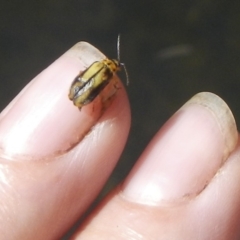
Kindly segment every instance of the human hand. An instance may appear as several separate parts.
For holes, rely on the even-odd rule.
[[[84,107],[80,112],[68,99],[67,95],[70,82],[84,65],[103,57],[97,50],[85,43],[75,46],[35,78],[0,115],[0,168],[0,239],[58,239],[84,213],[102,188],[117,162],[126,142],[130,126],[130,112],[125,90],[121,88],[110,106],[99,120],[98,102],[93,109],[92,105]],[[220,240],[239,239],[238,223],[240,218],[240,165],[238,136],[234,119],[226,104],[216,95],[209,93],[202,93],[197,95],[181,108],[159,131],[145,150],[126,180],[106,197],[104,201],[92,213],[80,227],[72,239],[189,239],[216,239]]]

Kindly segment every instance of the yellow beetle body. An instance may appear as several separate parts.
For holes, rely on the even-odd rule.
[[[92,102],[101,92],[109,83],[113,78],[113,74],[121,70],[121,67],[123,67],[125,71],[127,79],[127,84],[129,83],[128,78],[127,70],[126,69],[125,64],[120,62],[120,34],[118,37],[117,46],[118,56],[118,60],[114,59],[109,59],[107,58],[100,61],[96,61],[91,64],[87,69],[77,75],[73,81],[70,88],[69,93],[69,98],[74,104],[76,106],[80,109],[84,106]]]
[[[81,108],[85,105],[92,102],[105,87],[109,83],[113,76],[113,74],[121,69],[119,61],[112,59],[105,59],[101,61],[97,61],[93,63],[85,70],[78,75],[74,80],[70,88],[69,95],[69,99],[73,101],[74,105],[75,105],[79,108]]]

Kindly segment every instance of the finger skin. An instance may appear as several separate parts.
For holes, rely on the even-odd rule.
[[[72,239],[76,240],[85,239],[143,239],[164,240],[169,239],[190,240],[194,239],[209,240],[215,239],[222,240],[238,240],[240,236],[239,228],[240,214],[240,189],[239,185],[240,177],[240,144],[238,144],[236,151],[230,156],[226,163],[219,172],[201,194],[199,194],[196,198],[186,202],[173,205],[162,205],[154,206],[144,205],[132,202],[122,196],[122,192],[120,187],[110,194],[78,231]]]
[[[225,103],[216,96],[211,95],[209,99],[213,98],[216,103],[203,101],[200,105],[196,100],[179,110],[156,135],[144,152],[123,184],[113,191],[91,215],[71,239],[77,240],[84,239],[139,239],[164,240],[168,239],[189,240],[195,239],[208,240],[216,239],[221,240],[239,239],[240,201],[240,146],[237,141],[238,137],[235,122],[231,113]],[[191,138],[186,142],[188,147],[182,148],[183,141],[187,137]],[[201,94],[205,99],[207,95]],[[165,186],[170,186],[168,190]]]
[[[85,42],[82,46],[76,45],[35,78],[0,116],[0,233],[1,239],[58,239],[86,210],[102,188],[114,168],[125,145],[130,126],[130,113],[128,100],[123,85],[117,93],[111,104],[100,118],[94,115],[97,111],[98,104],[86,106],[80,112],[68,98],[68,90],[73,79],[85,65],[94,60],[103,58],[102,54]]]

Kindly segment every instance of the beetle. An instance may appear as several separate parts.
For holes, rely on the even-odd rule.
[[[117,47],[118,59],[111,59],[107,58],[100,61],[95,61],[87,68],[76,76],[73,81],[70,88],[68,97],[74,104],[76,106],[80,109],[84,106],[92,102],[102,91],[109,83],[113,79],[113,75],[117,72],[123,67],[126,75],[127,81],[127,86],[129,83],[127,70],[125,64],[120,62],[120,35],[118,36]],[[117,88],[117,86],[114,87]]]

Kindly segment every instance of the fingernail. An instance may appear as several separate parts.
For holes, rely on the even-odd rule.
[[[190,199],[200,193],[207,185],[236,146],[238,138],[236,124],[233,115],[225,102],[217,96],[211,93],[199,93],[191,99],[178,111],[173,116],[162,128],[156,135],[144,152],[123,185],[122,196],[132,201],[144,204],[155,204]]]
[[[69,150],[79,142],[91,128],[95,123],[99,113],[96,109],[93,112],[92,107],[86,106],[79,111],[68,98],[68,94],[69,88],[73,80],[79,73],[82,70],[88,66],[94,61],[103,59],[104,55],[95,48],[89,44],[84,42],[80,42],[73,47],[42,72],[37,76],[32,81],[15,99],[0,116],[0,152],[10,159],[15,156],[24,156],[24,158],[35,156],[35,158],[61,154]]]

